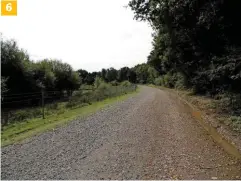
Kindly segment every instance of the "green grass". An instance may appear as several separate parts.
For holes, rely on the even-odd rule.
[[[95,102],[90,105],[74,109],[70,109],[62,110],[62,113],[48,116],[44,119],[40,118],[30,119],[23,122],[17,122],[9,125],[2,128],[1,139],[1,146],[5,146],[11,144],[16,143],[25,139],[43,132],[49,130],[53,129],[57,127],[65,124],[72,120],[76,119],[77,118],[81,118],[89,115],[99,110],[100,109],[105,107],[116,102],[124,100],[136,93],[140,91],[139,90],[138,88],[137,91],[126,94],[121,96],[110,98],[104,100],[99,102]]]

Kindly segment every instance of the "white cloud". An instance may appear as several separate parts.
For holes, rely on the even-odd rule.
[[[95,71],[110,67],[119,68],[123,66],[132,66],[136,64],[145,62],[151,48],[151,29],[146,23],[133,20],[133,12],[129,9],[123,7],[128,4],[128,0],[93,0],[89,1],[83,0],[18,0],[18,17],[0,17],[1,26],[0,31],[6,37],[16,39],[21,47],[27,50],[33,59],[37,60],[44,58],[57,58],[72,65],[74,69],[82,68],[91,71]]]

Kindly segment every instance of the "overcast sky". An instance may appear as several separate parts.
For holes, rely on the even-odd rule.
[[[111,67],[118,68],[125,66],[130,67],[139,63],[146,62],[149,53],[151,49],[151,35],[152,31],[150,27],[147,23],[133,20],[133,12],[129,9],[123,7],[128,4],[128,0],[18,0],[18,17],[0,17],[0,30],[5,38],[12,38],[16,40],[21,48],[26,49],[30,55],[31,59],[38,60],[45,58],[56,58],[68,63],[76,70],[81,68],[90,71],[98,71],[102,68],[107,68]]]

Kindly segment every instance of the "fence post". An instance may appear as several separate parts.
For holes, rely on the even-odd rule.
[[[42,94],[42,115],[43,119],[45,119],[45,115],[44,104],[44,92],[42,88],[41,94],[42,92],[41,96]]]

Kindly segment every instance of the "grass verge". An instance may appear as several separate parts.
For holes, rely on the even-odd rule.
[[[95,102],[90,105],[74,109],[64,111],[64,113],[51,115],[47,117],[44,120],[41,118],[30,119],[24,122],[17,122],[2,128],[1,137],[1,147],[6,146],[11,144],[16,143],[25,139],[41,133],[52,129],[65,124],[69,122],[78,118],[82,118],[91,114],[99,110],[100,109],[105,107],[116,102],[124,100],[140,91],[139,90],[138,88],[135,92],[132,92],[124,95],[106,99],[102,101],[99,102]]]

